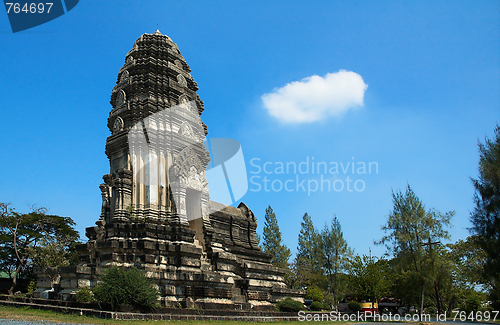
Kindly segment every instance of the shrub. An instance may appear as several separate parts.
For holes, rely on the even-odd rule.
[[[358,312],[356,311],[361,311],[362,309],[361,305],[357,302],[356,301],[352,301],[348,303],[348,308],[353,311]]]
[[[328,305],[329,305],[329,308],[327,309],[330,309],[330,306],[335,305],[335,300],[333,296],[329,294],[326,294],[324,297],[323,302]]]
[[[477,292],[473,289],[469,289],[464,292],[464,297],[463,295],[462,301],[459,306],[460,311],[464,311],[468,314],[473,311],[475,312],[476,311],[481,310],[482,301],[487,300],[487,299],[484,295],[484,294]]]
[[[322,292],[319,288],[315,287],[310,287],[307,289],[306,298],[306,299],[310,299],[314,301],[318,301],[319,302],[323,300],[324,296]]]
[[[113,267],[106,270],[99,280],[100,281],[93,291],[97,301],[102,303],[111,305],[113,309],[120,304],[130,305],[141,308],[153,309],[157,304],[158,291],[154,288],[152,282],[141,271],[136,268]]]
[[[327,303],[323,303],[323,310],[330,310],[331,308],[330,304]]]
[[[95,301],[94,295],[92,291],[88,288],[80,288],[76,293],[76,301],[80,303],[90,303]]]
[[[32,297],[36,289],[37,289],[36,280],[32,279],[29,283],[26,290],[27,290],[27,295],[28,297]]]
[[[297,301],[294,300],[290,298],[286,298],[286,299],[279,301],[276,306],[280,310],[278,311],[287,312],[297,312],[304,308],[304,306],[301,302]]]
[[[310,306],[310,309],[313,311],[321,311],[323,309],[323,305],[322,303],[318,301],[314,301]]]
[[[424,309],[424,310],[426,314],[436,315],[437,312],[437,308],[433,306],[430,306]]]

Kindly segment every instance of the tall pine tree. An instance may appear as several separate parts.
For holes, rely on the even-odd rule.
[[[341,300],[347,283],[344,271],[345,271],[352,252],[343,236],[340,223],[335,215],[329,227],[327,224],[321,232],[319,242],[319,249],[323,269],[328,281],[329,292],[333,297],[336,303]]]
[[[318,251],[318,243],[319,237],[317,232],[314,227],[311,217],[306,212],[301,223],[301,228],[298,239],[297,254],[294,263],[297,280],[300,287],[307,287],[320,285],[322,274],[320,267],[319,268],[320,263]]]
[[[288,261],[291,255],[291,251],[287,246],[282,243],[282,236],[279,228],[277,219],[271,207],[269,205],[267,209],[266,208],[265,222],[263,230],[263,241],[262,248],[265,253],[272,254],[271,263],[275,266],[283,268],[288,268]]]
[[[479,143],[480,158],[479,165],[479,179],[473,179],[473,183],[476,191],[474,198],[476,205],[475,209],[471,215],[471,221],[473,224],[472,231],[476,236],[478,244],[486,253],[486,262],[484,266],[485,273],[490,289],[490,298],[494,303],[494,308],[500,308],[500,200],[500,126],[496,125],[495,136],[493,139],[485,139],[485,143]]]

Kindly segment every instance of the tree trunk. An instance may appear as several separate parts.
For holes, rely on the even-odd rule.
[[[425,281],[423,281],[422,286],[421,297],[421,301],[419,313],[419,320],[421,323],[422,319],[423,310],[424,302],[424,295]]]
[[[456,299],[456,297],[454,294],[448,302],[448,306],[447,311],[448,309],[448,314],[450,314],[451,316],[452,312],[453,306]]]
[[[439,315],[441,314],[441,310],[439,294],[438,282],[436,280],[434,283],[435,292],[436,296],[436,300],[437,314]]]
[[[22,263],[20,263],[16,269],[15,273],[14,274],[11,288],[8,290],[8,294],[11,295],[13,295],[15,287],[17,284],[17,278],[19,273],[22,268]]]

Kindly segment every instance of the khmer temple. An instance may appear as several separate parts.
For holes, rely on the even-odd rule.
[[[38,284],[38,296],[51,289],[65,299],[72,299],[79,288],[93,287],[105,268],[111,266],[142,268],[158,288],[163,306],[206,306],[243,304],[265,308],[286,297],[302,298],[303,293],[287,288],[284,282],[284,271],[270,264],[271,256],[261,251],[256,240],[257,220],[252,211],[242,202],[236,207],[211,201],[206,173],[211,157],[203,143],[209,131],[200,119],[205,105],[197,94],[198,86],[191,75],[191,71],[176,44],[167,36],[157,32],[140,36],[126,56],[111,95],[111,109],[107,123],[111,133],[106,142],[106,153],[111,167],[99,187],[102,195],[102,210],[95,226],[86,229],[87,243],[79,246],[80,263],[76,266],[53,268],[37,268]]]

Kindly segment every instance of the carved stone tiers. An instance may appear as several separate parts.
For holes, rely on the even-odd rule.
[[[199,119],[205,107],[196,92],[198,88],[176,44],[167,36],[157,31],[153,34],[144,34],[134,44],[118,74],[116,85],[113,89],[110,102],[112,106],[107,125],[112,134],[106,140],[106,154],[110,162],[110,173],[103,176],[104,182],[99,186],[103,200],[101,215],[95,226],[86,229],[87,243],[79,246],[80,265],[55,269],[41,268],[35,270],[38,277],[39,295],[54,287],[64,299],[71,299],[78,288],[95,286],[99,274],[108,266],[137,267],[144,270],[158,288],[164,307],[180,304],[187,306],[213,307],[220,304],[272,309],[271,303],[289,296],[302,300],[303,292],[288,289],[284,283],[284,271],[269,264],[271,256],[262,252],[257,243],[256,236],[257,223],[254,214],[243,202],[237,208],[210,201],[205,172],[211,157],[202,144],[208,129]]]

